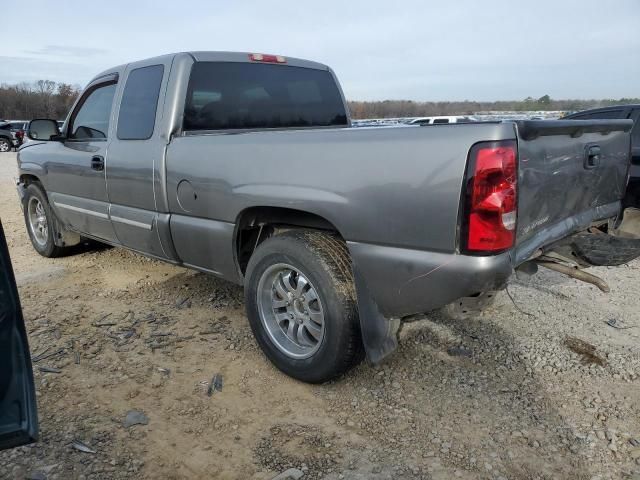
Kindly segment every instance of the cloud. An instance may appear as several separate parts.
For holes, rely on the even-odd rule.
[[[108,50],[97,48],[74,46],[46,45],[36,50],[27,50],[23,53],[38,55],[72,57],[89,57],[108,53]]]

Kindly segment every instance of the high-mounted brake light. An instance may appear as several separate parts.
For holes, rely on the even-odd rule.
[[[248,55],[251,61],[267,63],[276,63],[283,64],[287,62],[286,58],[281,56],[266,54],[252,53]]]
[[[511,248],[514,244],[516,231],[517,209],[517,147],[515,141],[503,141],[499,142],[485,142],[474,145],[470,151],[464,195],[464,208],[462,220],[462,250],[468,253],[479,254],[486,253],[493,254]]]

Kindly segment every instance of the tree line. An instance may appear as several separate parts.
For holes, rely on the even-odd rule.
[[[359,101],[348,101],[352,117],[356,119],[370,118],[416,117],[438,115],[467,115],[483,111],[577,111],[595,107],[632,103],[640,103],[640,98],[573,100],[552,100],[548,94],[538,98],[527,97],[523,100],[483,102],[465,100],[461,101],[421,102],[409,100]],[[45,118],[64,119],[81,90],[79,86],[45,80],[40,80],[33,83],[22,83],[13,85],[5,84],[0,85],[0,119],[22,119]]]
[[[548,94],[536,99],[530,97],[517,101],[500,101],[486,102],[468,101],[419,102],[408,100],[360,101],[348,101],[349,106],[352,117],[356,119],[375,118],[414,117],[442,115],[470,115],[477,112],[498,111],[560,111],[571,112],[606,106],[635,103],[640,103],[640,98],[600,99],[578,100],[561,100],[551,99]]]
[[[10,119],[29,120],[35,118],[43,118],[64,119],[80,92],[80,87],[64,83],[58,83],[48,80],[40,80],[33,83],[22,83],[13,85],[5,84],[0,85],[0,119]]]

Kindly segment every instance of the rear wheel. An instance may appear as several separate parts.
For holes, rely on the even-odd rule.
[[[24,215],[26,227],[31,241],[34,248],[39,254],[45,257],[55,257],[59,256],[64,252],[64,248],[55,245],[54,236],[56,230],[54,224],[57,220],[49,205],[46,196],[40,187],[35,184],[31,184],[27,186],[24,199]]]
[[[266,240],[256,249],[248,264],[245,287],[245,302],[251,327],[259,345],[275,366],[292,377],[309,383],[320,383],[331,379],[343,373],[363,359],[363,352],[350,258],[345,244],[334,236],[320,232],[299,230],[286,232]]]

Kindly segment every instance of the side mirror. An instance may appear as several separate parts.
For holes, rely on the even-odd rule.
[[[57,140],[52,137],[59,137],[60,133],[57,121],[49,119],[36,119],[29,122],[27,133],[28,138],[33,140],[46,141]]]

